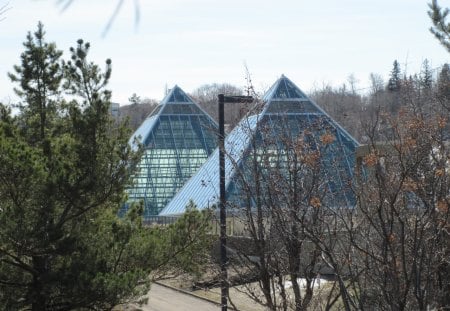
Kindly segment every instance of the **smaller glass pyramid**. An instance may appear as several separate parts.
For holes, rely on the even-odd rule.
[[[142,200],[144,204],[144,220],[157,215],[184,184],[198,169],[202,165],[217,146],[217,123],[208,115],[179,87],[175,86],[167,95],[158,106],[136,131],[130,140],[130,144],[134,144],[135,138],[144,145],[144,152],[135,170],[132,180],[132,185],[127,191],[129,199],[122,212],[126,210],[129,203]]]

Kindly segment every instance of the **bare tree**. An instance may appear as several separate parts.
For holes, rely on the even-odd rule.
[[[381,92],[384,88],[384,83],[383,79],[381,75],[376,73],[370,73],[369,77],[371,85],[371,91],[370,91],[372,95]]]
[[[239,273],[245,273],[258,280],[258,288],[248,283],[245,291],[251,298],[272,310],[303,310],[320,307],[331,309],[338,301],[339,296],[348,294],[343,278],[325,290],[317,288],[318,276],[324,266],[329,267],[328,261],[334,262],[337,269],[338,257],[334,255],[339,247],[336,236],[340,234],[338,227],[339,220],[332,211],[340,206],[347,206],[348,193],[351,197],[350,180],[346,189],[339,189],[347,193],[334,193],[330,186],[338,178],[344,178],[345,174],[336,177],[341,168],[339,154],[345,154],[336,144],[337,136],[336,130],[318,117],[305,132],[298,124],[302,119],[282,114],[264,116],[259,120],[257,129],[252,127],[257,116],[249,117],[248,122],[249,129],[245,128],[246,119],[239,126],[254,134],[250,140],[250,147],[245,151],[242,162],[236,161],[234,169],[236,174],[229,196],[230,204],[229,209],[244,227],[244,234],[251,240],[251,247],[234,245],[236,260],[232,267]]]
[[[351,224],[347,224],[346,229],[355,255],[351,265],[358,288],[353,292],[358,293],[359,309],[370,309],[375,304],[379,310],[426,310],[430,308],[445,309],[449,307],[448,293],[449,289],[449,212],[449,148],[444,139],[445,135],[446,119],[442,116],[437,115],[427,118],[410,110],[403,109],[398,116],[380,115],[378,121],[389,125],[389,133],[374,133],[380,127],[371,125],[371,141],[360,160],[366,166],[357,189],[358,200],[357,211]],[[384,143],[375,142],[384,138]]]
[[[217,99],[218,94],[241,95],[244,93],[243,89],[233,85],[225,83],[214,83],[203,85],[197,88],[190,94],[195,101],[210,115],[216,120],[218,120],[217,107],[218,104]],[[233,105],[225,105],[225,114],[226,118],[225,122],[230,128],[234,127],[239,120],[247,113],[248,109],[248,104],[237,104]]]
[[[132,130],[136,130],[149,115],[158,105],[158,103],[156,100],[147,98],[142,99],[134,93],[129,99],[130,104],[121,106],[119,110],[120,112],[120,119],[125,120],[123,119],[129,118],[129,125]]]
[[[435,101],[436,88],[424,93],[420,78],[414,76],[402,81],[402,89],[396,94],[398,108],[393,114],[390,106],[384,102],[391,94],[383,88],[375,92],[367,99],[364,132],[368,144],[358,150],[358,171],[353,175],[339,175],[346,186],[336,193],[327,188],[333,182],[337,172],[344,172],[339,156],[330,161],[330,155],[341,155],[346,152],[334,144],[339,134],[324,122],[311,123],[307,129],[301,126],[302,121],[282,114],[268,116],[260,115],[250,116],[239,125],[243,132],[251,133],[243,158],[234,160],[235,177],[229,187],[229,209],[242,225],[244,234],[250,242],[231,244],[235,251],[231,267],[246,280],[257,280],[257,286],[248,282],[244,291],[256,301],[272,310],[329,310],[334,309],[357,310],[412,310],[445,309],[449,307],[450,241],[449,205],[450,201],[450,166],[448,113]],[[324,289],[319,290],[314,286],[319,274],[325,271],[332,276],[333,281]]]
[[[348,77],[352,82],[352,90],[348,90],[345,84],[338,88],[334,88],[329,85],[324,85],[321,89],[317,89],[311,93],[311,98],[313,99],[338,122],[352,134],[357,140],[361,139],[361,122],[363,111],[365,107],[364,103],[365,99],[362,95],[356,93],[355,88],[356,79]]]

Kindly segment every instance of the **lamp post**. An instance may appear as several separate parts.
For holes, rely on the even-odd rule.
[[[225,183],[225,149],[224,140],[225,136],[224,129],[224,103],[250,103],[253,101],[253,97],[249,96],[226,96],[223,94],[219,94],[218,97],[219,133],[219,171],[220,193],[220,200],[219,204],[220,216],[220,250],[221,258],[220,262],[221,266],[221,301],[222,311],[227,311],[228,284],[227,273],[227,265],[226,236],[226,206]]]

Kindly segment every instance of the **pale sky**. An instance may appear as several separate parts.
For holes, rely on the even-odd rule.
[[[283,73],[306,92],[325,83],[338,86],[347,81],[348,75],[353,74],[358,80],[357,88],[367,88],[370,72],[381,74],[386,80],[395,58],[409,74],[418,72],[424,59],[428,58],[433,68],[450,61],[450,55],[429,32],[431,23],[427,15],[427,0],[253,0],[140,0],[140,24],[135,28],[134,0],[127,0],[105,38],[101,35],[118,0],[75,0],[69,8],[62,13],[57,0],[0,0],[0,7],[6,3],[10,9],[1,16],[0,27],[0,100],[6,103],[16,100],[7,74],[14,64],[19,64],[19,58],[27,32],[35,30],[39,20],[44,23],[47,41],[55,42],[68,59],[68,51],[80,37],[91,43],[91,60],[103,64],[106,58],[112,58],[113,72],[109,88],[113,93],[113,101],[126,105],[133,92],[144,98],[163,99],[165,86],[177,84],[188,93],[205,83],[229,83],[239,86],[245,86],[245,63],[251,74],[254,86],[259,90],[267,88]],[[450,8],[450,0],[438,0],[441,6]]]

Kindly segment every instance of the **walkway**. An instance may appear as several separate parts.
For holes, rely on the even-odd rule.
[[[140,308],[144,311],[173,311],[184,310],[207,311],[216,311],[221,308],[217,305],[184,293],[156,284],[152,284],[151,289],[149,293],[149,299],[148,303]]]

